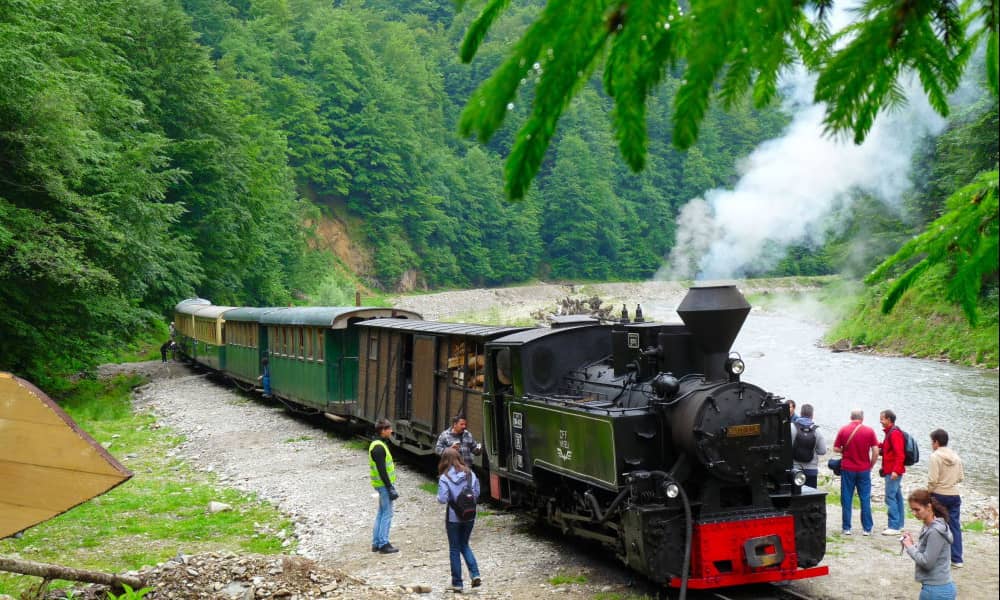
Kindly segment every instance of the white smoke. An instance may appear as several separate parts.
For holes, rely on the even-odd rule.
[[[827,219],[835,209],[849,206],[859,193],[869,194],[897,207],[903,193],[910,187],[911,156],[922,137],[939,134],[946,122],[931,108],[916,79],[900,82],[907,92],[907,104],[893,112],[880,113],[864,143],[860,145],[824,134],[823,123],[824,106],[802,100],[811,98],[815,80],[800,70],[784,76],[786,106],[794,116],[783,137],[761,144],[742,164],[740,181],[731,189],[712,189],[685,205],[679,216],[677,239],[666,266],[657,273],[656,279],[715,279],[741,277],[751,265],[757,270],[773,267],[784,255],[784,249],[793,244],[820,244],[828,227]]]

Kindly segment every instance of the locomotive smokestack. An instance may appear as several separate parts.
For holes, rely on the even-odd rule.
[[[718,285],[691,288],[678,308],[677,312],[705,354],[704,374],[707,380],[725,379],[729,376],[725,371],[725,363],[728,357],[728,353],[744,322],[751,308],[745,298],[734,285]]]

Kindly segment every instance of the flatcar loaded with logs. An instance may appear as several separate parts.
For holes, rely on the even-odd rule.
[[[466,416],[471,432],[485,444],[478,462],[486,494],[500,505],[530,510],[566,535],[596,541],[631,568],[669,587],[701,589],[808,578],[829,572],[819,564],[825,553],[826,525],[825,493],[805,486],[805,474],[793,468],[789,412],[783,398],[742,380],[745,364],[730,348],[751,308],[735,286],[693,287],[677,309],[682,324],[644,322],[639,311],[609,324],[586,318],[554,323],[552,328],[503,327],[423,321],[417,313],[389,308],[229,309],[194,300],[179,303],[175,317],[187,357],[246,384],[261,374],[261,360],[268,357],[272,393],[287,403],[321,412],[334,421],[369,423],[387,417],[394,425],[393,443],[415,454],[432,454],[436,436],[456,413]]]

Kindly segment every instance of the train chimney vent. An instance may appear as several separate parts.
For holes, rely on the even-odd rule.
[[[718,285],[691,288],[676,311],[705,355],[705,379],[714,380],[726,378],[725,365],[728,353],[744,322],[751,308],[749,304],[735,285]]]

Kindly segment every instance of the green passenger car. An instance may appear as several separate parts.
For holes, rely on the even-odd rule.
[[[193,358],[195,339],[194,313],[203,308],[212,304],[209,300],[201,298],[190,298],[180,302],[175,306],[174,315],[174,323],[176,331],[175,338],[176,343],[180,346],[181,353],[189,358]]]
[[[266,327],[260,323],[261,317],[266,314],[287,309],[276,307],[254,308],[247,307],[233,309],[225,313],[225,337],[226,371],[232,377],[243,382],[255,385],[262,373],[262,360],[268,353],[268,341]]]
[[[236,307],[208,305],[195,310],[193,315],[194,327],[194,333],[190,356],[195,362],[215,370],[226,370],[224,319],[224,313]]]
[[[357,393],[359,331],[351,325],[357,322],[374,318],[421,319],[420,315],[410,311],[388,308],[358,307],[301,307],[277,310],[260,315],[260,323],[266,331],[272,393],[278,397],[334,415],[353,416]]]

